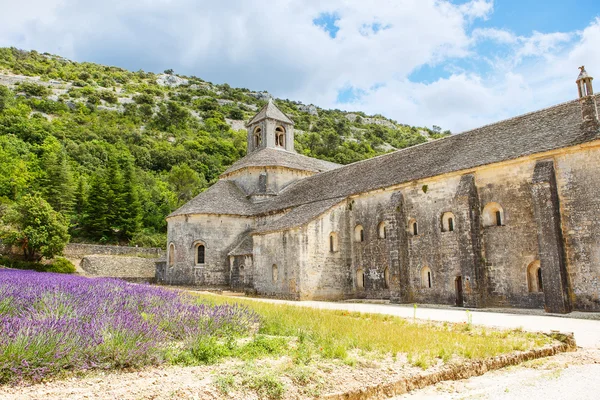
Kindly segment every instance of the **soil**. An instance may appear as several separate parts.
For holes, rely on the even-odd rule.
[[[369,386],[394,382],[403,377],[424,373],[422,369],[410,365],[404,357],[376,359],[364,354],[356,354],[356,358],[361,360],[350,366],[338,362],[322,361],[305,366],[298,366],[286,357],[275,360],[262,360],[256,363],[245,363],[241,361],[229,361],[218,365],[185,367],[174,366],[149,368],[133,372],[93,372],[26,386],[0,386],[0,398],[9,400],[42,399],[54,400],[73,399],[158,399],[258,399],[276,395],[277,386],[262,378],[277,377],[285,389],[282,399],[295,399],[312,398],[331,393],[357,390]],[[528,386],[530,382],[522,379],[523,374],[536,374],[543,375],[553,371],[560,371],[577,366],[581,368],[600,367],[600,350],[585,349],[577,352],[563,353],[556,356],[526,362],[516,367],[511,367],[488,373],[483,376],[464,380],[443,382],[398,398],[403,399],[464,398],[472,391],[477,392],[491,388],[501,389],[510,386],[510,393],[517,393],[520,386]],[[491,383],[502,379],[500,386]],[[600,369],[589,373],[598,375]],[[430,370],[439,369],[440,364]]]

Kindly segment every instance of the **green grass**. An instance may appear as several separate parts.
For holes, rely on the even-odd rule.
[[[481,359],[542,346],[552,341],[547,336],[518,330],[506,331],[492,330],[466,324],[436,323],[408,320],[392,316],[329,310],[321,310],[295,306],[274,304],[243,299],[231,299],[215,295],[201,294],[198,301],[213,303],[242,303],[258,313],[262,319],[259,334],[250,342],[235,346],[227,355],[247,359],[285,355],[290,356],[296,364],[305,365],[318,358],[341,360],[349,365],[354,364],[354,356],[349,356],[349,352],[354,350],[383,356],[387,355],[406,354],[411,365],[427,368],[439,361],[447,362],[457,357],[461,359]]]

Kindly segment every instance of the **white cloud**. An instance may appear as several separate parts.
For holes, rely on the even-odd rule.
[[[32,0],[19,2],[0,0],[0,45],[47,51],[80,61],[89,61],[155,71],[171,68],[180,73],[191,74],[216,82],[269,91],[278,96],[313,103],[323,107],[350,108],[383,114],[402,122],[429,126],[436,124],[455,131],[468,128],[573,97],[576,67],[583,63],[600,66],[600,57],[595,50],[600,42],[600,21],[595,21],[582,32],[534,33],[528,36],[518,36],[503,29],[485,27],[469,31],[474,20],[492,20],[493,1],[473,0],[460,5],[440,0],[310,0],[254,0],[224,0],[220,2],[205,0],[106,0],[98,3],[85,0]],[[429,84],[410,82],[409,75],[421,67],[445,65],[450,74]],[[335,23],[339,30],[334,38],[312,22],[323,13],[333,13],[340,19]],[[336,104],[337,93],[348,86],[366,95],[351,104]],[[508,53],[477,54],[478,46],[489,43],[502,44]],[[488,59],[489,65],[485,71],[463,65],[457,61],[480,62]]]

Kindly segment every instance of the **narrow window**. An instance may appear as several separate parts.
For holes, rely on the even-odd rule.
[[[424,288],[431,288],[432,286],[432,275],[431,271],[429,267],[423,267],[421,271],[421,287]]]
[[[174,265],[175,255],[175,248],[174,244],[171,243],[169,249],[169,266],[173,266]]]
[[[448,221],[448,229],[450,232],[454,231],[454,225],[453,218],[449,218]]]
[[[482,215],[483,227],[499,226],[503,226],[505,222],[505,216],[504,211],[500,204],[493,202],[489,202],[491,203],[486,204],[483,210]]]
[[[278,268],[276,264],[273,264],[272,269],[272,281],[275,282],[278,280]]]
[[[389,288],[390,278],[389,269],[387,266],[384,271],[385,289]]]
[[[537,269],[538,290],[538,292],[543,292],[542,272],[542,271],[541,267]]]
[[[354,233],[354,238],[355,242],[363,242],[364,240],[364,231],[362,226],[361,225],[357,225],[355,228]]]
[[[197,247],[197,264],[204,264],[205,262],[205,247],[203,244],[199,244]]]
[[[413,222],[413,235],[416,236],[418,235],[418,227],[417,222]]]
[[[276,146],[283,147],[285,146],[285,131],[283,127],[280,126],[276,128],[275,133],[275,142]]]
[[[382,239],[385,239],[386,237],[386,223],[384,222],[380,222],[380,223],[378,226],[378,237]]]
[[[356,273],[356,282],[357,288],[364,288],[364,272],[362,269],[358,269]]]
[[[254,132],[254,147],[256,148],[260,147],[262,140],[262,129],[259,127],[257,127]]]
[[[336,233],[335,232],[331,232],[329,236],[329,242],[330,252],[337,252],[338,250],[338,238]]]

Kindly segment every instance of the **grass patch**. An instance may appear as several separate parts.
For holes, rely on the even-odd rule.
[[[387,354],[395,355],[401,353],[406,354],[410,363],[425,369],[441,361],[448,362],[456,358],[463,359],[482,359],[517,351],[521,351],[551,343],[551,339],[544,335],[525,332],[521,329],[500,331],[487,329],[469,324],[435,323],[408,320],[388,315],[365,314],[335,310],[321,310],[304,307],[276,304],[243,299],[231,299],[209,294],[197,295],[200,302],[213,304],[234,303],[243,305],[256,312],[261,318],[260,334],[291,340],[286,352],[297,364],[306,365],[316,358],[338,359],[352,366],[356,361],[349,353],[352,349],[383,356]],[[263,355],[276,355],[281,353],[277,351],[270,354],[264,349],[258,352]]]

